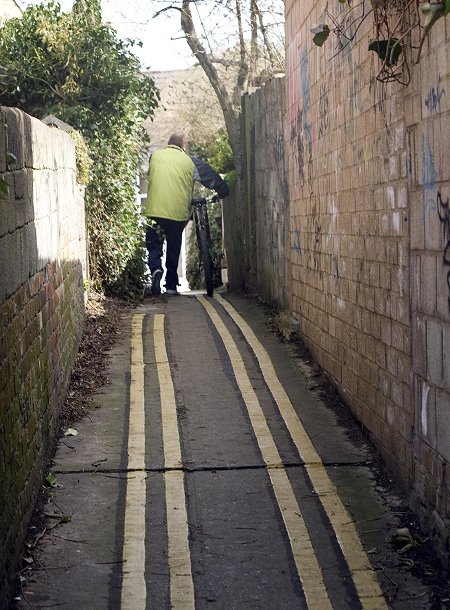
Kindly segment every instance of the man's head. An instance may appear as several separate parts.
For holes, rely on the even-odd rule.
[[[168,145],[174,145],[184,149],[184,135],[182,134],[177,133],[173,133],[170,137],[168,141]]]

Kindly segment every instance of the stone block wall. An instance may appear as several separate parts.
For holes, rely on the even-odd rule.
[[[253,93],[253,109],[255,138],[253,152],[255,156],[254,197],[256,249],[256,282],[258,294],[268,303],[283,311],[289,308],[290,298],[289,206],[287,175],[285,159],[285,80],[281,77],[275,77]]]
[[[449,490],[450,403],[449,212],[448,206],[450,157],[448,104],[450,47],[444,19],[437,23],[425,44],[419,65],[413,65],[410,85],[377,82],[378,58],[367,49],[372,32],[371,16],[363,22],[354,40],[338,55],[332,39],[319,49],[312,42],[311,26],[324,21],[325,9],[335,15],[347,9],[336,0],[330,3],[307,0],[286,1],[287,95],[287,134],[290,200],[291,309],[299,322],[300,331],[316,359],[338,387],[354,413],[369,432],[379,450],[397,478],[411,494],[411,502],[435,535],[435,539],[448,559],[450,513]]]
[[[285,78],[274,77],[260,88],[243,96],[241,126],[243,149],[243,177],[239,194],[237,188],[223,204],[224,228],[224,238],[227,260],[230,289],[258,293],[266,302],[280,310],[286,310],[289,306],[290,280],[289,225],[289,207],[285,147]]]
[[[0,607],[6,607],[6,601],[11,590],[11,582],[49,455],[53,448],[58,418],[70,378],[70,374],[78,348],[84,319],[84,280],[87,275],[86,242],[83,194],[76,182],[75,151],[73,141],[66,133],[50,127],[16,109],[2,108],[0,125],[0,174],[9,184],[9,197],[0,200],[0,549]],[[7,153],[13,154],[16,160],[14,164]]]
[[[254,149],[254,130],[253,101],[252,96],[244,95],[242,99],[242,111],[240,119],[240,125],[242,152],[242,170],[236,182],[232,187],[230,195],[223,204],[223,238],[228,274],[228,285],[231,290],[239,292],[244,291],[255,293],[256,261],[255,222],[254,189],[254,164],[255,160]]]
[[[408,132],[408,142],[410,164],[409,199],[411,222],[411,250],[410,254],[411,280],[412,401],[415,414],[413,448],[413,504],[439,542],[448,559],[450,555],[450,289],[450,100],[446,100],[446,89],[450,94],[450,45],[447,30],[450,20],[447,16],[447,24],[443,19],[435,25],[420,63],[414,74],[413,86],[406,98],[405,116]]]

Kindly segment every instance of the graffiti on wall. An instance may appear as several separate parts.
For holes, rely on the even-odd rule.
[[[431,113],[435,113],[439,111],[442,97],[446,95],[445,93],[445,89],[441,88],[441,77],[439,73],[438,78],[438,82],[436,86],[430,88],[424,101],[425,105]]]
[[[300,256],[302,252],[301,251],[301,235],[300,231],[297,227],[293,232],[293,238],[294,236],[293,244],[293,248],[296,254]]]
[[[310,108],[310,90],[309,71],[307,50],[305,47],[301,54],[300,66],[301,72],[301,82],[303,105],[303,125],[304,141],[306,152],[306,158],[308,174],[307,178],[310,183],[312,179],[313,145],[313,128],[309,118]]]
[[[428,135],[424,134],[422,142],[422,184],[424,191],[424,204],[426,208],[434,210],[436,205],[434,194],[437,182],[437,173],[435,165],[434,158]]]
[[[297,168],[301,183],[304,183],[304,167],[303,144],[303,117],[302,110],[300,110],[291,128],[291,135],[290,133],[291,142],[294,146],[295,156],[297,164]]]
[[[308,213],[306,231],[308,242],[308,255],[307,266],[315,270],[319,270],[320,264],[320,251],[322,230],[322,226],[320,218],[320,200],[319,196],[312,193],[310,199],[312,204],[310,213]]]
[[[312,144],[313,140],[312,133],[312,125],[309,118],[310,108],[310,88],[308,68],[308,57],[306,48],[301,52],[300,63],[301,91],[301,98],[302,106],[299,110],[295,119],[291,127],[290,139],[294,148],[294,152],[297,164],[297,168],[301,183],[303,184],[305,180],[305,162],[308,166],[308,181],[312,176]]]
[[[283,130],[278,124],[275,135],[272,139],[273,145],[273,153],[278,175],[281,176],[286,176],[285,167],[285,143]],[[287,179],[284,179],[280,185],[282,192],[282,196],[284,201],[288,201],[289,194],[288,193],[288,186]]]
[[[329,124],[329,106],[328,93],[325,84],[321,82],[319,93],[319,137],[323,136],[324,133],[328,130]]]
[[[445,246],[443,256],[443,263],[445,267],[450,267],[450,210],[449,199],[448,197],[444,200],[440,191],[437,192],[437,209],[439,218],[443,226],[443,233]],[[449,311],[450,309],[450,270],[448,270],[446,278],[449,291],[448,301]]]
[[[303,48],[301,55],[300,63],[301,73],[301,83],[303,103],[303,126],[308,156],[308,163],[312,158],[312,126],[309,120],[310,102],[310,86],[309,77],[308,60],[307,49]]]

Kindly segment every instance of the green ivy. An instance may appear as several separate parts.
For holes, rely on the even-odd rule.
[[[0,176],[0,199],[6,199],[8,195],[8,185],[4,178]],[[3,125],[4,123],[4,115],[0,110],[0,124]],[[1,76],[0,74],[0,84],[2,83]],[[1,70],[1,65],[0,68]]]
[[[214,282],[215,287],[221,285],[220,275],[220,267],[223,248],[222,239],[222,206],[221,202],[216,202],[208,205],[208,216],[210,228],[211,240],[211,247],[213,259],[216,266],[216,272]],[[192,230],[189,236],[187,247],[187,261],[186,270],[187,278],[190,288],[196,290],[205,288],[204,276],[199,264],[200,256],[196,236],[195,227],[192,225]]]
[[[145,119],[152,116],[160,97],[152,79],[141,74],[139,61],[132,51],[134,42],[119,40],[113,28],[101,22],[100,0],[75,0],[72,11],[65,14],[57,2],[52,1],[27,8],[21,19],[8,19],[0,30],[0,65],[5,68],[0,91],[0,104],[17,107],[38,118],[53,114],[79,131],[88,145],[90,161],[86,154],[77,169],[80,182],[86,181],[86,202],[91,282],[96,289],[115,285],[124,275],[140,248],[139,214],[136,205],[135,182],[149,140],[142,126]]]
[[[83,135],[77,130],[74,129],[67,134],[73,139],[75,145],[76,161],[77,182],[82,185],[88,184],[90,180],[90,174],[92,166],[92,160],[90,154],[89,147]]]
[[[8,186],[6,182],[3,178],[0,177],[0,199],[4,199],[7,197],[8,193]]]
[[[229,184],[233,183],[235,179],[235,172],[231,147],[225,132],[221,129],[208,144],[190,143],[189,154],[205,159],[216,171],[220,173]],[[217,268],[214,283],[216,287],[221,284],[220,275],[220,266],[223,249],[222,232],[222,204],[218,202],[208,205],[208,214],[211,237],[212,255]],[[187,278],[191,289],[200,289],[205,288],[203,275],[199,265],[199,253],[194,226],[188,240],[187,265]]]

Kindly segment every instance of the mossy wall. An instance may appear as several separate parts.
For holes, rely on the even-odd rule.
[[[75,148],[72,139],[64,132],[49,127],[16,109],[3,108],[0,123],[0,174],[9,184],[8,198],[0,200],[0,549],[0,607],[5,609],[12,590],[12,581],[47,462],[55,443],[57,426],[81,336],[84,318],[84,283],[87,273],[85,221],[83,193],[76,182]]]

